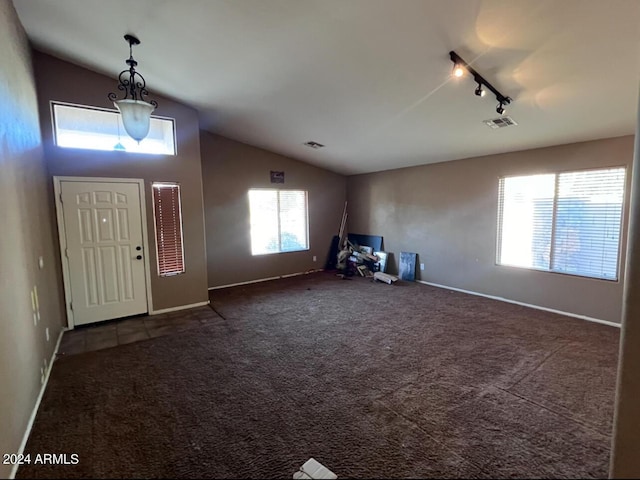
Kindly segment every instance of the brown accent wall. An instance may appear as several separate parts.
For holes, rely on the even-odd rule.
[[[209,286],[213,287],[324,268],[333,235],[338,233],[346,196],[346,177],[273,153],[206,132],[201,132],[201,138],[207,241]],[[251,250],[248,195],[249,188],[274,188],[308,190],[309,242],[310,247],[308,251],[252,256]],[[270,184],[270,170],[285,171],[285,184]],[[318,261],[312,262],[314,254]]]
[[[121,178],[144,178],[149,244],[145,250],[150,255],[153,308],[157,310],[208,301],[200,150],[198,113],[191,108],[167,98],[153,95],[153,85],[149,86],[153,97],[160,103],[154,114],[175,118],[176,122],[177,156],[145,155],[114,151],[101,151],[61,148],[54,145],[51,120],[50,101],[57,101],[102,107],[114,108],[107,98],[109,92],[116,91],[117,81],[113,78],[102,75],[40,52],[34,52],[34,57],[44,148],[50,174],[54,176],[104,177]],[[154,232],[151,184],[155,181],[179,182],[181,186],[183,217],[185,263],[186,273],[165,278],[158,276]]]
[[[35,88],[29,43],[10,0],[0,0],[0,206],[0,221],[2,236],[0,243],[0,453],[17,453],[41,387],[41,372],[45,359],[49,362],[62,329],[64,314],[54,240],[54,229],[51,199],[47,194],[48,177],[43,155]],[[33,287],[37,287],[40,319],[35,326],[31,295]],[[0,464],[0,478],[8,478],[12,466]],[[39,268],[39,256],[43,257],[43,268]],[[46,327],[49,331],[48,342],[45,333]]]
[[[392,267],[396,270],[400,251],[417,252],[426,270],[417,272],[417,278],[425,281],[618,323],[621,319],[625,241],[621,245],[620,281],[614,282],[496,265],[498,177],[509,175],[525,175],[576,169],[613,166],[627,166],[627,186],[630,180],[633,155],[633,136],[622,137],[476,158],[348,177],[349,226],[351,232],[384,236],[385,250],[394,253]],[[625,208],[623,239],[625,239],[628,214]]]

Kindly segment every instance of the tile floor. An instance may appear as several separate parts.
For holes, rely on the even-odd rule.
[[[97,350],[176,333],[188,329],[198,327],[218,317],[217,313],[208,306],[204,306],[191,309],[151,316],[145,315],[98,323],[94,325],[82,326],[64,333],[58,352],[59,356],[70,355]]]

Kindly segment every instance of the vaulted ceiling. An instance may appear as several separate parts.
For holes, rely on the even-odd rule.
[[[635,133],[640,67],[640,0],[197,0],[14,0],[18,14],[36,48],[113,77],[122,70],[129,51],[122,34],[133,33],[143,41],[133,52],[151,93],[162,93],[197,108],[203,129],[345,174],[361,173]],[[500,91],[514,99],[507,112],[519,125],[493,130],[482,122],[497,117],[495,96],[476,97],[472,78],[451,78],[450,49],[457,52]],[[326,145],[317,151],[303,145],[309,139]]]

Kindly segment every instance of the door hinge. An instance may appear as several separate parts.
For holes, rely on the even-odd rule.
[[[69,305],[70,310],[74,311],[73,310],[73,302],[70,302]]]
[[[60,202],[62,205],[63,201],[63,197],[61,192],[59,195]]]
[[[69,255],[68,248],[65,248],[65,254],[66,258],[69,258]]]

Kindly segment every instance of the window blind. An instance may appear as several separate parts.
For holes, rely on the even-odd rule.
[[[502,217],[499,223],[499,237],[501,241],[499,251],[499,263],[514,266],[542,269],[549,269],[555,178],[555,174],[547,174],[522,177],[509,177],[500,179],[500,196],[499,203]]]
[[[617,279],[621,223],[624,194],[625,168],[611,168],[540,175],[501,178],[499,185],[498,235],[497,262],[502,264],[612,280]]]
[[[556,271],[607,279],[617,279],[618,253],[620,240],[625,172],[623,168],[562,173],[558,175],[558,187],[554,237],[552,270]]]
[[[184,263],[183,240],[182,221],[179,185],[174,183],[153,183],[152,187],[153,193],[154,213],[158,270],[159,276],[167,276],[179,274],[185,271]]]

